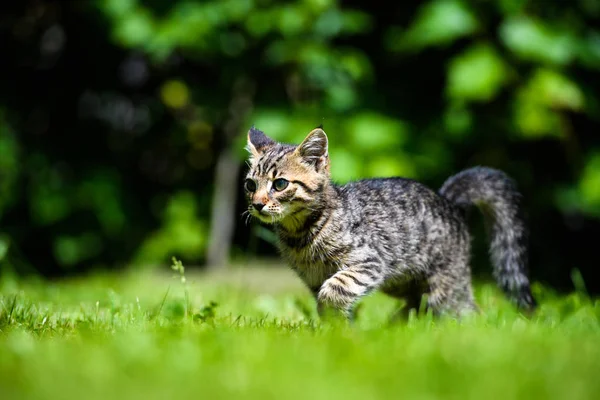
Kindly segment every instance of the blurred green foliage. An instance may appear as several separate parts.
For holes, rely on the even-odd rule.
[[[479,24],[476,16],[472,9],[462,1],[442,0],[425,2],[419,9],[409,27],[391,27],[388,31],[387,41],[389,50],[394,51],[418,51],[431,46],[441,46],[448,45],[462,37],[471,35],[479,29]]]
[[[15,193],[17,181],[18,162],[19,152],[19,145],[16,137],[10,127],[7,123],[4,115],[4,111],[0,108],[0,215],[2,215],[15,199]]]
[[[2,253],[49,263],[49,272],[75,271],[96,264],[167,264],[173,254],[192,264],[204,260],[211,209],[215,165],[221,153],[232,149],[243,166],[246,128],[253,124],[278,140],[298,143],[311,128],[323,123],[330,139],[333,178],[339,182],[366,177],[402,175],[437,186],[460,169],[480,163],[503,169],[514,177],[524,193],[532,224],[532,270],[540,279],[568,282],[570,269],[580,266],[585,276],[592,267],[585,249],[568,250],[596,232],[600,223],[600,142],[597,137],[600,118],[600,6],[592,0],[550,3],[540,0],[499,0],[489,1],[431,0],[419,3],[390,3],[385,5],[327,0],[278,1],[248,0],[201,1],[183,0],[100,0],[59,5],[41,0],[37,9],[24,5],[6,8],[14,18],[6,37],[16,50],[8,54],[16,84],[0,91],[0,213],[7,239]],[[237,255],[251,249],[271,254],[273,249],[262,239],[257,249],[240,216],[234,241]],[[53,37],[55,59],[37,49]],[[61,49],[57,26],[70,43]],[[226,137],[235,124],[233,142]],[[239,192],[239,214],[245,208]],[[81,70],[83,78],[70,79]]]
[[[196,201],[192,192],[179,192],[170,198],[164,211],[161,227],[156,232],[151,232],[141,245],[134,260],[137,265],[152,265],[169,258],[171,254],[181,254],[198,259],[203,255],[206,244],[206,225],[204,221],[198,219]]]

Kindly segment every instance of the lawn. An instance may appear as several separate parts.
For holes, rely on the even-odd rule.
[[[102,275],[53,282],[0,280],[0,399],[38,398],[43,399],[156,399],[179,398],[214,399],[374,399],[378,398],[435,399],[591,399],[600,397],[600,302],[589,298],[582,291],[561,297],[539,287],[535,288],[542,307],[529,320],[515,311],[492,285],[478,285],[476,294],[483,313],[461,323],[451,320],[436,320],[427,315],[413,316],[408,322],[391,324],[389,320],[397,303],[377,293],[364,300],[354,326],[319,324],[310,295],[286,268],[275,266],[256,268],[236,268],[225,272],[206,274],[187,274],[185,284],[172,271]]]

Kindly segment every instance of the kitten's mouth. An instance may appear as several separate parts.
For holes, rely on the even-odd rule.
[[[251,213],[254,217],[258,219],[262,222],[264,223],[271,224],[278,222],[282,217],[282,215],[277,213],[278,214],[272,213],[270,212],[263,209],[262,211],[254,210]]]

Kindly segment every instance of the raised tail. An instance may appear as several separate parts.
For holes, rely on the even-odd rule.
[[[501,171],[485,167],[475,167],[463,171],[447,179],[440,190],[440,194],[460,207],[465,209],[473,205],[477,206],[483,213],[490,232],[490,253],[493,265],[493,273],[496,280],[507,296],[521,308],[529,311],[536,307],[536,302],[532,295],[528,276],[527,255],[527,247],[528,231],[524,221],[520,207],[520,200],[521,196],[511,178]]]

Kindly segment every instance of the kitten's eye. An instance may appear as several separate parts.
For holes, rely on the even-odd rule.
[[[277,191],[281,191],[288,187],[289,181],[285,180],[287,179],[280,178],[278,179],[277,179],[273,182],[273,186]]]
[[[245,184],[245,189],[250,192],[255,192],[257,188],[256,182],[250,179],[246,179]]]

